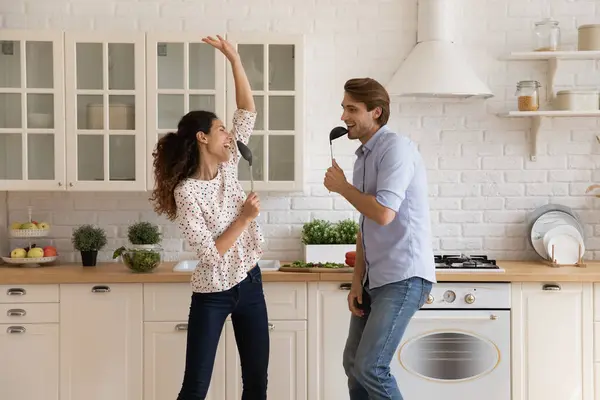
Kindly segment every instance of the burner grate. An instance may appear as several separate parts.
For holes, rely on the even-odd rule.
[[[500,269],[496,264],[496,260],[490,259],[484,255],[474,255],[468,256],[462,254],[458,255],[434,255],[436,269]]]

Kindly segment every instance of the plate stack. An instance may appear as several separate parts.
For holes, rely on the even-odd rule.
[[[537,254],[554,265],[581,265],[585,251],[584,238],[584,229],[577,216],[571,209],[565,206],[551,204],[536,209],[529,217],[530,242]]]

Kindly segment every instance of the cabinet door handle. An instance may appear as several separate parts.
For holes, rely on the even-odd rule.
[[[12,334],[19,334],[24,333],[26,332],[26,328],[22,326],[11,326],[7,328],[7,333]]]
[[[7,295],[10,296],[21,296],[26,294],[26,290],[22,288],[9,288],[7,291]]]
[[[178,331],[187,331],[188,329],[188,324],[184,323],[180,324],[178,324],[175,326],[175,330]]]
[[[103,293],[110,292],[110,287],[108,286],[94,286],[91,291],[95,293]]]
[[[7,311],[7,316],[24,316],[26,315],[26,311],[22,309],[11,309]]]
[[[268,325],[268,329],[269,331],[273,331],[275,327],[276,326],[272,323],[269,323]]]
[[[351,290],[351,288],[352,284],[350,283],[342,283],[341,285],[340,283],[339,289],[342,290]]]
[[[559,285],[555,284],[547,284],[543,285],[543,290],[548,291],[560,291],[561,289]]]

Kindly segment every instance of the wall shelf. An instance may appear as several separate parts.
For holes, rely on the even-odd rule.
[[[520,61],[550,60],[554,59],[569,60],[591,60],[600,59],[600,51],[550,51],[542,52],[530,51],[528,52],[512,52],[502,58],[503,60]]]
[[[530,159],[532,161],[537,161],[537,156],[538,138],[542,120],[544,118],[569,117],[600,117],[600,110],[588,111],[539,110],[541,111],[511,111],[498,114],[499,117],[506,118],[530,118],[530,138],[531,142]]]

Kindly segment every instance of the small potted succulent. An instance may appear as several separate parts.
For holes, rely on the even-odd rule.
[[[162,237],[157,225],[147,222],[138,222],[128,227],[128,236],[131,246],[118,248],[113,254],[113,259],[120,257],[125,265],[133,272],[143,273],[150,272],[160,265],[162,258],[162,249],[159,245]]]
[[[102,249],[107,243],[106,233],[103,229],[89,224],[86,224],[74,229],[72,236],[72,243],[75,249],[79,251],[81,255],[82,265],[85,266],[96,266],[98,251]]]
[[[302,239],[304,254],[304,261],[315,263],[344,263],[346,260],[346,253],[356,250],[356,239],[359,228],[355,221],[348,219],[334,223],[320,219],[316,219],[308,223],[304,224],[302,231]]]

